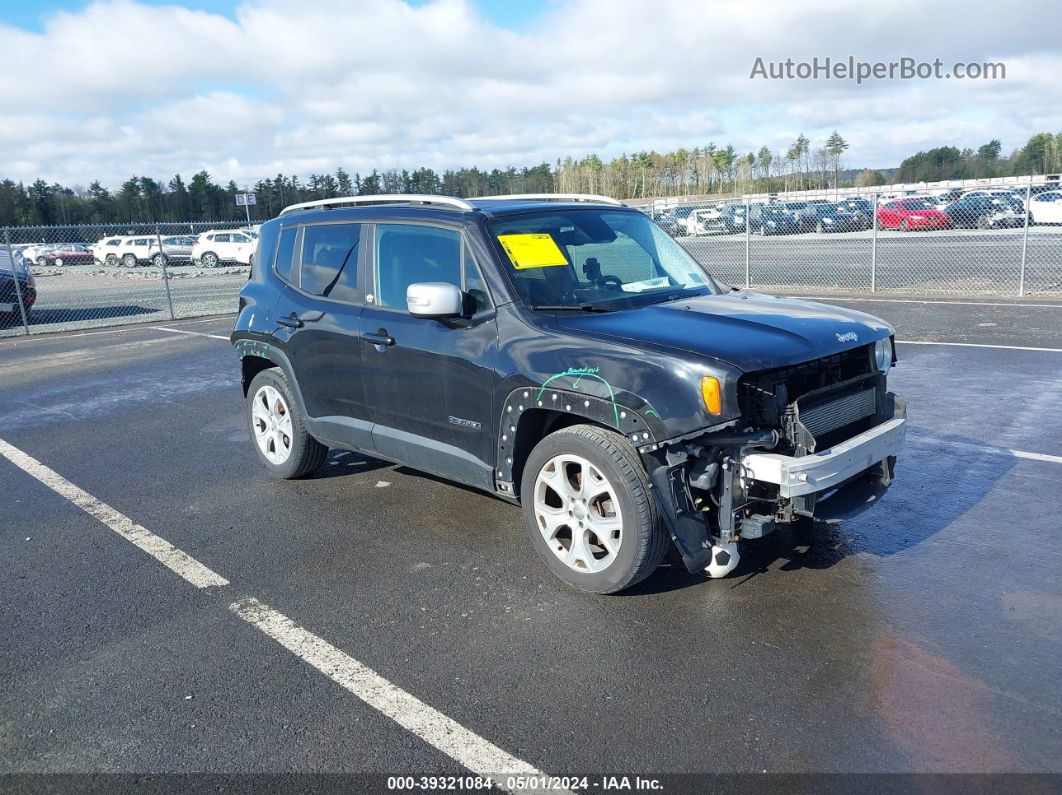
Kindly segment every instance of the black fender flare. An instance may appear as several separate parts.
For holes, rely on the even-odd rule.
[[[496,456],[495,479],[502,493],[516,494],[513,479],[513,447],[522,419],[529,411],[544,410],[573,415],[616,430],[624,434],[640,452],[655,447],[666,435],[665,427],[659,415],[647,401],[627,393],[606,398],[546,384],[541,386],[525,386],[511,390],[501,404],[496,435]]]
[[[301,390],[290,361],[286,354],[279,347],[261,340],[242,338],[234,341],[233,345],[241,360],[247,357],[258,357],[266,360],[281,369],[292,388],[293,396],[300,414],[312,430],[314,425],[314,419],[308,414]],[[245,390],[250,384],[246,384],[242,386]]]

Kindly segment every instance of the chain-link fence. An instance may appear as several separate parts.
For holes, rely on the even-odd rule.
[[[819,292],[984,295],[1062,299],[1062,184],[1055,181],[1019,186],[987,186],[929,192],[891,192],[885,189],[813,191],[776,195],[752,195],[720,200],[657,199],[643,207],[711,272],[728,283],[770,290],[805,290]]]
[[[0,233],[0,336],[7,336],[139,322],[164,322],[173,319],[236,311],[239,290],[246,279],[255,248],[256,230],[238,222],[208,222],[5,228]]]
[[[1062,183],[1056,182],[898,193],[887,188],[746,196],[695,202],[676,198],[658,199],[642,207],[715,275],[728,283],[778,291],[984,295],[1062,299]],[[0,336],[175,319],[235,311],[255,245],[255,231],[235,222],[138,225],[26,227],[0,229]]]

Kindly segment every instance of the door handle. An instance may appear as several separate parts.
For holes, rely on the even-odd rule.
[[[301,328],[304,324],[302,320],[293,312],[287,316],[278,318],[276,322],[279,325],[293,329]]]
[[[385,346],[393,346],[396,341],[392,336],[388,335],[385,329],[381,329],[374,333],[363,333],[362,338],[371,344]]]

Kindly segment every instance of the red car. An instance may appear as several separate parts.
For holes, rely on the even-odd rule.
[[[79,244],[72,244],[59,246],[48,251],[43,256],[45,264],[58,266],[67,265],[82,265],[94,263],[94,255],[85,247]]]
[[[879,206],[877,213],[878,224],[880,229],[900,229],[904,231],[916,229],[944,229],[950,226],[948,217],[935,203],[923,198],[902,198],[893,200]]]

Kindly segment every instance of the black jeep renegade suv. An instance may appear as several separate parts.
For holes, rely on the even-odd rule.
[[[886,389],[886,374],[895,361],[891,328],[873,316],[816,303],[772,297],[721,285],[645,214],[603,197],[557,195],[461,199],[433,196],[356,197],[295,205],[262,227],[251,276],[243,290],[232,340],[240,356],[253,447],[266,468],[283,479],[305,476],[321,465],[330,447],[362,452],[470,485],[520,504],[533,545],[554,573],[576,588],[602,593],[619,591],[646,577],[659,565],[670,537],[689,569],[723,577],[738,564],[738,540],[760,538],[781,523],[864,508],[889,485],[905,429],[905,404]]]

